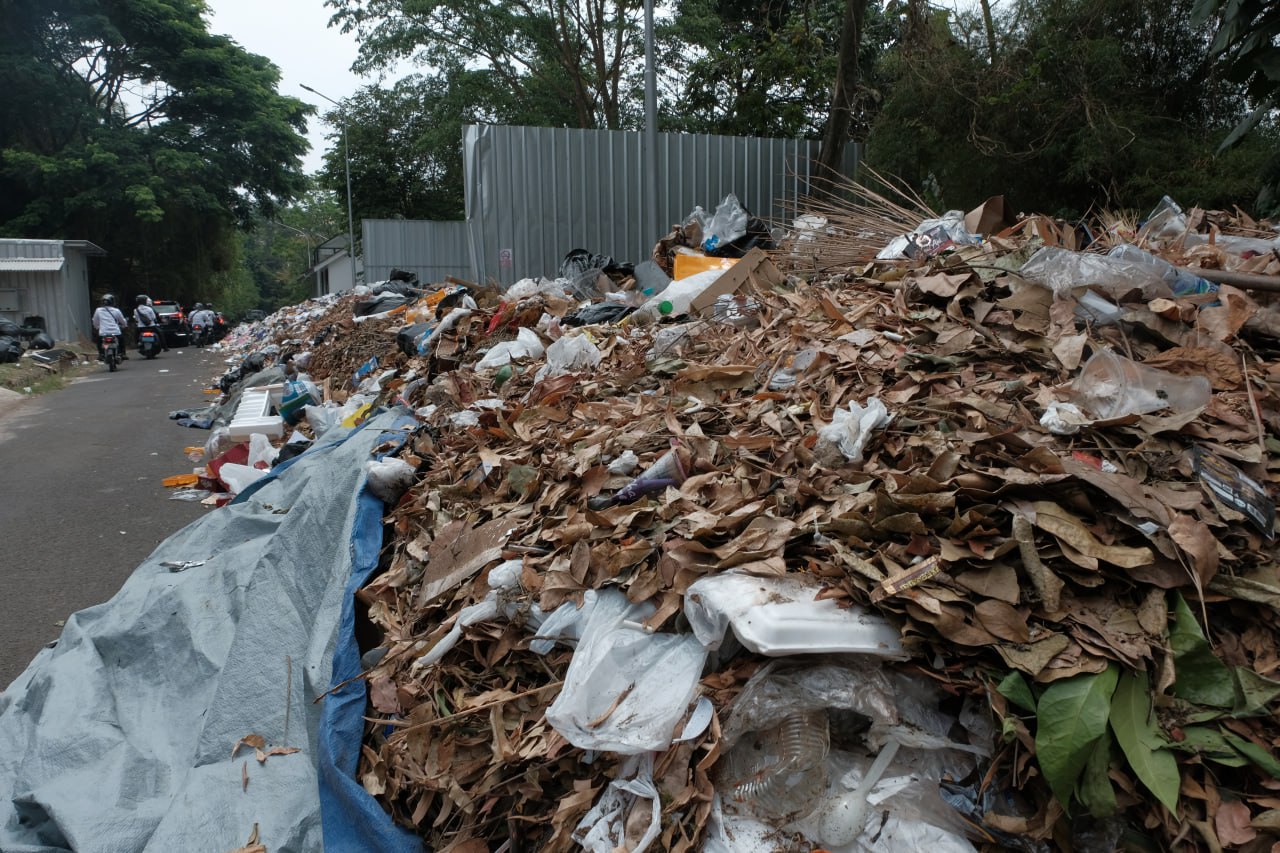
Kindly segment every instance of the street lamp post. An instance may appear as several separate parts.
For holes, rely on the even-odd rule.
[[[301,88],[326,100],[339,107],[343,130],[344,155],[346,179],[346,188],[348,215],[349,258],[351,263],[352,273],[352,285],[354,286],[356,277],[352,198],[347,115],[341,103],[305,84],[300,84]]]

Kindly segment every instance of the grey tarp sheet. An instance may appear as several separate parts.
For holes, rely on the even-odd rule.
[[[350,533],[369,453],[395,415],[388,412],[356,432],[322,442],[244,500],[213,512],[170,537],[139,567],[110,601],[72,615],[55,647],[43,650],[0,697],[0,852],[75,850],[81,853],[228,851],[243,845],[256,822],[271,853],[322,850],[316,759],[321,704],[313,701],[327,690],[344,589],[351,565]],[[231,760],[233,743],[252,732],[263,735],[269,746],[299,746],[299,754],[271,756],[260,765],[249,748]],[[159,565],[163,561],[204,559],[206,564],[176,574]],[[287,690],[287,657],[292,659],[292,690]],[[287,692],[290,698],[289,731],[285,732]]]

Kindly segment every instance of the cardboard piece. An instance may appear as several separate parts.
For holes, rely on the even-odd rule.
[[[1009,215],[1004,197],[1000,195],[991,197],[965,215],[964,221],[966,229],[972,234],[988,235],[1000,232],[1014,224],[1013,218]]]
[[[745,288],[756,291],[779,288],[785,282],[785,278],[763,250],[754,247],[730,269],[725,271],[713,284],[691,302],[690,313],[697,314],[712,306],[721,295],[733,294]]]

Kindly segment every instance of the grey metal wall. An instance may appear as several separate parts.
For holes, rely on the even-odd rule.
[[[369,283],[388,279],[392,267],[416,272],[422,282],[441,282],[450,275],[466,279],[472,278],[467,222],[370,219],[362,222],[364,280]]]
[[[87,261],[82,252],[72,249],[65,249],[62,240],[0,240],[0,257],[19,258],[49,258],[66,257],[61,271],[0,271],[0,289],[16,289],[20,291],[21,311],[5,314],[6,318],[19,322],[26,316],[42,316],[51,335],[58,341],[73,341],[88,337],[90,315]]]
[[[642,133],[636,132],[473,125],[464,129],[467,223],[470,228],[471,267],[478,281],[493,278],[505,286],[528,276],[554,275],[563,256],[574,247],[609,255],[622,262],[648,259],[655,242],[699,204],[710,213],[726,194],[733,191],[750,211],[768,220],[789,220],[788,203],[807,192],[810,164],[818,156],[819,142],[680,134],[659,134],[657,157],[659,180],[657,215],[645,209],[642,191]]]

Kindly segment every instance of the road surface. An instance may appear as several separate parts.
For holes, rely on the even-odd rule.
[[[184,446],[205,444],[209,431],[179,427],[166,417],[170,411],[207,405],[204,384],[224,370],[218,356],[206,350],[174,349],[149,362],[134,353],[115,374],[101,367],[66,388],[16,403],[0,402],[0,612],[0,690],[8,686],[43,646],[56,640],[67,615],[111,598],[131,572],[169,535],[212,510],[200,504],[169,500],[162,478],[191,471],[194,465],[183,453]]]

